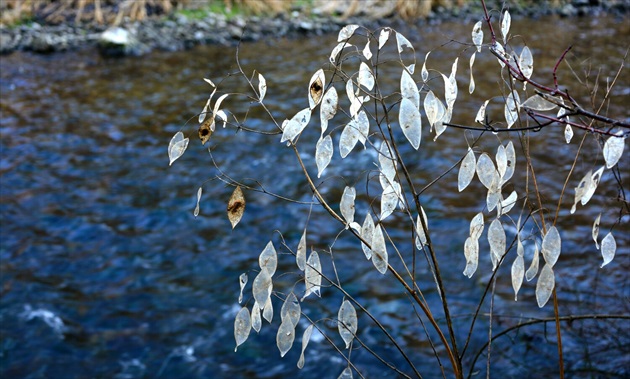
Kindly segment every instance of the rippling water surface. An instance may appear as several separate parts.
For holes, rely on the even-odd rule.
[[[169,169],[166,149],[170,137],[203,106],[210,89],[203,76],[218,82],[225,73],[235,72],[234,48],[204,47],[187,52],[155,53],[143,58],[107,60],[90,51],[47,56],[18,53],[1,57],[1,247],[0,372],[4,378],[284,378],[296,375],[300,336],[305,324],[300,324],[295,348],[281,360],[274,345],[281,303],[275,301],[276,319],[234,353],[233,320],[238,308],[238,275],[246,271],[254,278],[257,256],[270,238],[280,247],[278,230],[294,249],[310,214],[308,205],[291,205],[248,190],[246,215],[233,232],[224,213],[231,189],[215,179],[208,153],[196,142],[195,121],[183,129],[193,137],[188,152]],[[564,252],[556,268],[561,314],[629,314],[628,247],[630,240],[627,216],[615,230],[619,248],[614,262],[600,270],[601,259],[590,238],[590,225],[603,205],[602,232],[606,233],[616,218],[614,181],[608,172],[591,204],[569,218],[573,190],[564,197],[560,225]],[[600,78],[599,100],[618,69],[630,37],[627,20],[602,19],[545,19],[514,23],[512,32],[533,48],[536,77],[551,84],[550,69],[568,45],[575,45],[567,59],[575,73],[591,86]],[[458,194],[455,171],[422,194],[445,280],[459,344],[464,343],[476,305],[489,277],[490,265],[483,252],[479,270],[471,281],[460,275],[465,265],[462,250],[469,219],[483,208],[485,194],[478,185]],[[405,295],[391,278],[381,276],[363,258],[357,242],[343,235],[333,245],[339,277],[350,291],[396,336],[398,342],[427,378],[441,375],[429,344]],[[305,90],[310,77],[325,61],[336,40],[332,36],[297,40],[279,40],[241,45],[241,61],[248,75],[255,69],[265,74],[268,84],[268,106],[280,121],[306,106]],[[213,158],[234,178],[258,178],[267,190],[306,202],[311,198],[289,149],[278,147],[279,137],[267,138],[222,128],[213,137]],[[592,320],[563,323],[566,366],[572,377],[628,376],[630,338],[627,322]],[[458,122],[469,124],[482,101],[497,94],[495,59],[478,57],[474,70],[478,89],[471,103],[466,103],[468,50],[456,43],[439,48],[447,40],[469,41],[471,25],[445,24],[437,28],[407,31],[418,52],[418,66],[430,48],[429,67],[446,73],[458,52],[460,88]],[[492,353],[492,372],[496,377],[556,375],[557,362],[553,324],[537,324],[498,338]],[[554,209],[564,178],[574,158],[581,132],[570,146],[563,143],[562,131],[551,128],[532,139],[532,153],[548,207]],[[500,271],[494,299],[495,333],[526,319],[552,316],[551,304],[541,310],[535,305],[534,282],[526,283],[515,303],[509,277],[510,260]],[[434,144],[425,132],[420,150],[407,160],[422,185],[455,164],[467,149],[460,130],[450,130]],[[372,169],[373,153],[356,151],[356,163],[343,162],[336,156],[320,188],[328,199],[339,199],[344,185],[366,179],[361,170]],[[307,351],[303,378],[337,377],[345,365],[325,341],[315,335]],[[364,315],[359,316],[359,337],[388,361],[407,372],[409,366]],[[309,245],[325,252],[342,227],[315,208],[308,224]],[[625,68],[616,80],[607,114],[630,120],[630,75]],[[324,301],[307,300],[302,309],[313,319],[333,318],[343,298],[331,288],[323,288]],[[385,376],[390,371],[363,349],[356,349],[351,358],[367,377]],[[488,336],[487,300],[465,356],[468,367]],[[418,264],[419,283],[441,322],[440,302],[423,258]],[[286,291],[299,279],[291,255],[281,254],[277,290]],[[320,131],[314,126],[300,138],[306,166],[315,171],[312,150]],[[252,105],[244,125],[265,130],[274,128],[260,108]],[[402,244],[409,234],[403,228],[403,216],[394,216],[388,225],[391,237]],[[588,91],[576,84],[569,67],[563,64],[560,79],[574,84],[573,93],[588,104]],[[192,215],[198,186],[204,185],[200,217]],[[242,82],[229,77],[224,85],[232,91],[247,91]],[[230,103],[225,105],[241,117],[248,102]],[[581,159],[576,167],[581,173],[593,168],[591,159]],[[356,217],[362,220],[368,205],[361,196]],[[337,339],[335,324],[322,320],[321,326]],[[326,274],[333,275],[329,257],[323,252]],[[474,371],[486,371],[484,354]],[[621,172],[629,189],[626,161]],[[499,121],[503,113],[498,107],[492,110]],[[491,146],[496,137],[487,136],[485,146]],[[384,85],[398,86],[396,76]],[[526,266],[531,258],[531,242],[526,255]],[[520,154],[516,165],[525,168]]]

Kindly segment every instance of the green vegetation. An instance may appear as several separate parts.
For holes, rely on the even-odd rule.
[[[177,10],[174,14],[179,14],[184,16],[190,20],[199,20],[203,19],[210,13],[224,13],[223,10],[225,9],[217,9],[218,7],[209,6],[205,6],[201,8],[185,8]],[[228,17],[231,14],[225,13]]]
[[[244,1],[228,1],[211,0],[200,3],[198,2],[191,3],[187,6],[180,7],[173,13],[182,15],[191,20],[200,20],[205,18],[210,14],[217,14],[224,15],[229,20],[239,15],[265,14],[270,15],[283,12],[287,4],[290,5],[290,2],[279,3],[274,6],[270,6],[271,1],[262,1],[252,2],[252,0]],[[256,3],[261,5],[256,6]]]

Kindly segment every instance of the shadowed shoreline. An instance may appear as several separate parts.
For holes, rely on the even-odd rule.
[[[54,25],[35,22],[13,26],[0,26],[0,54],[7,54],[16,51],[30,51],[40,53],[50,53],[98,47],[103,55],[124,56],[138,56],[154,51],[180,51],[200,45],[218,44],[227,46],[234,45],[241,41],[272,41],[278,38],[296,38],[335,33],[344,25],[354,23],[373,29],[382,26],[391,26],[402,31],[411,25],[425,24],[430,25],[456,19],[466,23],[481,17],[480,8],[478,2],[469,2],[461,7],[449,8],[437,7],[425,18],[407,22],[397,15],[380,18],[371,17],[363,13],[348,17],[338,13],[326,14],[316,9],[295,8],[273,16],[253,16],[237,15],[229,17],[223,14],[208,13],[201,17],[188,17],[184,14],[175,12],[167,16],[146,18],[140,21],[124,20],[114,29],[106,25],[67,22]],[[575,0],[563,6],[554,8],[543,2],[534,7],[512,6],[509,11],[516,17],[540,17],[550,15],[561,17],[597,17],[607,13],[626,20],[630,11],[630,1],[591,1]],[[124,38],[125,48],[111,48],[109,42],[103,43],[104,33],[108,30],[115,33],[115,38]],[[500,5],[492,4],[496,10],[500,10]]]

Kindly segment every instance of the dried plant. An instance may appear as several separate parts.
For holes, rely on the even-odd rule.
[[[374,31],[352,24],[342,28],[328,58],[304,85],[304,103],[283,121],[265,103],[272,91],[261,72],[245,73],[236,53],[236,69],[217,84],[205,78],[212,91],[198,118],[198,135],[209,154],[214,177],[200,185],[216,182],[236,188],[239,207],[235,207],[233,194],[226,209],[233,228],[246,212],[244,198],[253,192],[264,193],[297,206],[309,206],[301,238],[292,242],[276,229],[277,242],[269,241],[259,255],[250,297],[243,296],[248,274],[240,274],[239,304],[245,301],[234,321],[236,349],[247,341],[252,328],[259,333],[263,318],[272,323],[275,302],[282,303],[275,344],[283,357],[292,346],[299,328],[305,325],[298,368],[305,367],[304,353],[314,328],[319,331],[345,362],[340,378],[364,377],[360,367],[355,366],[353,351],[361,349],[401,378],[422,377],[426,362],[416,363],[392,330],[377,320],[378,301],[365,302],[354,296],[357,289],[335,269],[342,262],[351,265],[366,264],[363,257],[372,263],[379,280],[393,282],[408,297],[419,328],[426,335],[443,376],[461,378],[477,371],[476,361],[487,347],[487,367],[490,366],[492,342],[504,332],[493,335],[493,303],[496,280],[505,280],[512,286],[515,302],[524,281],[535,281],[535,308],[553,307],[553,318],[529,321],[507,329],[505,333],[537,323],[554,323],[560,378],[565,376],[562,352],[562,322],[583,316],[564,316],[559,313],[556,285],[557,267],[571,262],[558,260],[563,252],[561,219],[572,221],[577,207],[589,206],[603,212],[587,226],[591,232],[585,237],[600,256],[602,267],[614,260],[621,227],[630,210],[621,174],[629,162],[622,159],[630,128],[629,121],[602,114],[625,62],[609,82],[603,99],[589,107],[581,105],[558,79],[558,71],[570,48],[560,55],[551,70],[535,69],[534,55],[523,39],[512,36],[510,12],[500,12],[494,24],[483,0],[484,19],[471,26],[470,40],[462,43],[470,76],[458,77],[459,57],[446,63],[428,60],[428,52],[419,71],[415,47],[403,34],[387,26]],[[469,321],[456,320],[451,311],[453,294],[443,273],[454,261],[432,241],[438,236],[428,197],[440,204],[435,182],[453,180],[458,192],[482,189],[468,228],[462,228],[460,259],[464,281],[474,277],[485,288]],[[242,143],[243,134],[254,133],[269,140],[265,148],[286,150],[295,156],[295,169],[272,167],[277,176],[292,174],[309,186],[299,199],[269,192],[257,178],[237,178],[221,165],[218,144]],[[577,149],[571,167],[558,167],[553,180],[565,184],[554,187],[537,176],[538,163],[531,152],[535,138],[554,138]],[[477,113],[465,110],[469,123],[464,125],[452,123],[452,115],[459,110],[457,98],[475,94],[474,58],[484,53],[495,65],[495,93],[486,101],[480,99]],[[438,139],[461,140],[461,154],[437,158],[452,161],[446,172],[433,172],[430,164],[417,166],[418,152]],[[388,363],[389,359],[374,351],[362,331],[368,328],[380,331],[393,351],[409,365],[402,367]],[[470,346],[472,332],[490,298],[488,343],[475,355]],[[332,292],[343,299],[336,313],[317,319],[307,308],[318,302],[328,303]],[[179,130],[167,148],[171,165],[185,153],[190,139]],[[321,217],[338,228],[336,234],[309,239],[314,217]],[[618,190],[618,197],[589,204],[603,178]],[[225,93],[213,101],[226,79],[241,78],[249,89],[246,93]],[[252,107],[259,107],[269,122],[247,125],[247,115]],[[359,254],[339,254],[336,243],[343,238]],[[331,170],[349,164],[355,170],[343,177]],[[470,321],[470,332],[463,337],[454,326]],[[395,75],[396,88],[386,90],[384,75]],[[244,103],[250,108],[242,114],[226,110]],[[601,314],[588,317],[626,319],[630,316]],[[573,206],[562,203],[573,186]],[[423,282],[418,267],[423,267],[432,280]],[[499,267],[508,265],[510,274],[499,277]],[[585,151],[583,141],[592,140],[593,151]],[[325,325],[332,319],[338,328],[331,332]],[[201,195],[199,188],[195,215],[199,214]],[[320,135],[317,142],[301,135]],[[336,191],[321,189],[336,184]],[[464,80],[467,91],[458,91]],[[288,286],[286,277],[295,278]]]

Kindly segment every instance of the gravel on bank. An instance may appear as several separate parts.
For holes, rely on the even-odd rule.
[[[174,51],[192,48],[197,45],[214,44],[233,45],[241,41],[252,41],[285,37],[297,37],[337,32],[342,26],[351,23],[357,23],[372,28],[388,25],[396,27],[405,24],[400,19],[393,17],[377,20],[351,17],[347,19],[319,14],[318,12],[303,12],[298,9],[274,17],[236,16],[229,19],[224,15],[209,13],[203,19],[190,19],[183,15],[176,13],[167,17],[148,19],[141,21],[123,21],[121,25],[114,28],[95,24],[85,25],[62,24],[58,25],[43,25],[33,23],[10,27],[0,25],[0,54],[6,54],[15,51],[31,51],[41,53],[50,53],[98,46],[102,54],[115,56],[142,55],[154,50]],[[514,16],[536,17],[553,14],[566,17],[578,17],[582,16],[595,17],[605,13],[625,18],[630,12],[630,0],[575,0],[559,8],[552,8],[542,2],[542,6],[530,7],[510,6],[510,13]],[[416,23],[436,23],[451,19],[468,19],[479,18],[481,14],[479,4],[472,2],[461,8],[450,9],[438,8],[427,19],[416,21]]]

